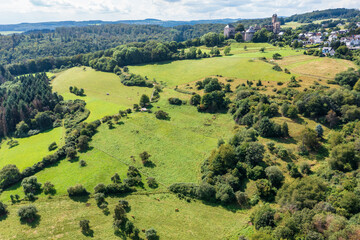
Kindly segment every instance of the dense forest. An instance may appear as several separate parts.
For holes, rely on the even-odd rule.
[[[224,29],[222,24],[203,24],[191,26],[190,25],[167,28],[155,25],[137,25],[117,24],[99,25],[80,27],[67,27],[58,28],[53,31],[33,31],[22,34],[16,34],[9,36],[0,36],[0,64],[6,64],[15,63],[30,59],[34,59],[51,56],[56,57],[73,56],[79,54],[83,54],[113,48],[122,44],[133,42],[145,42],[149,40],[166,41],[174,41],[179,42],[200,37],[206,33],[211,32],[220,32]]]
[[[62,100],[62,97],[52,92],[48,79],[45,73],[41,73],[33,75],[22,76],[16,79],[6,71],[3,75],[0,71],[0,79],[3,79],[0,88],[0,137],[7,136],[16,131],[16,135],[20,137],[35,134],[42,130],[52,128],[56,118],[55,114],[52,112],[57,104]],[[0,65],[0,70],[3,69]]]
[[[360,15],[360,11],[356,9],[351,9],[339,8],[337,9],[331,9],[314,11],[309,13],[300,14],[296,14],[290,17],[285,18],[286,23],[287,22],[293,21],[302,22],[310,22],[316,20],[326,19],[333,18],[352,18]]]

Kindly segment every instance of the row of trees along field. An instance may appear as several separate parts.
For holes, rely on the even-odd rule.
[[[210,56],[206,53],[194,47],[204,45],[211,47],[223,45],[224,43],[224,38],[223,34],[219,34],[212,32],[203,35],[201,38],[196,38],[179,43],[175,41],[169,42],[148,41],[143,43],[140,42],[117,46],[118,47],[86,54],[81,54],[69,57],[48,57],[31,60],[16,64],[12,64],[7,67],[10,72],[14,75],[20,75],[30,73],[48,71],[52,69],[68,67],[80,65],[90,66],[97,70],[109,72],[113,72],[116,66],[123,66],[135,64],[155,62],[167,60],[190,59],[200,58]],[[189,50],[185,52],[185,48],[190,48]]]
[[[153,25],[145,25],[109,24],[99,26],[73,27],[66,27],[58,28],[53,31],[32,31],[21,34],[16,34],[9,36],[0,36],[0,64],[7,64],[16,63],[31,59],[43,58],[49,56],[58,57],[71,56],[109,49],[130,42],[145,42],[149,40],[154,40],[162,42],[168,41],[169,42],[173,41],[180,42],[200,37],[206,33],[211,32],[221,32],[223,28],[223,24],[202,24],[191,26],[178,26],[169,28]]]

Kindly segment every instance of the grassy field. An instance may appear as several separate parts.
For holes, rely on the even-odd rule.
[[[169,194],[157,194],[155,195],[132,195],[125,198],[130,202],[131,210],[128,214],[128,216],[140,230],[152,227],[156,229],[161,239],[173,239],[177,240],[188,239],[224,239],[224,236],[231,236],[244,226],[248,222],[248,217],[245,211],[230,211],[218,206],[207,205],[197,201],[187,202]],[[21,224],[17,215],[17,211],[21,205],[17,204],[9,207],[10,214],[6,219],[0,220],[0,229],[8,229],[5,231],[0,231],[0,239],[89,239],[81,233],[78,223],[82,219],[89,219],[91,228],[94,232],[92,239],[123,239],[114,234],[112,226],[113,217],[112,216],[114,207],[119,199],[113,198],[107,198],[111,214],[106,216],[102,212],[96,205],[94,199],[90,199],[87,203],[74,201],[67,198],[40,199],[35,203],[41,217],[38,221],[31,225],[25,224]],[[174,212],[177,207],[180,212]],[[144,233],[141,233],[141,237],[145,237]]]
[[[148,88],[131,87],[127,87],[122,84],[118,76],[112,73],[99,72],[90,68],[76,67],[57,74],[56,75],[57,77],[52,81],[53,90],[59,93],[66,99],[74,99],[81,98],[87,102],[87,107],[91,112],[88,121],[99,119],[106,115],[112,115],[116,113],[121,109],[123,110],[133,106],[138,100],[143,93],[151,95],[152,89]],[[74,86],[84,89],[86,96],[84,97],[79,97],[69,92],[69,86]]]
[[[271,58],[275,52],[279,53],[284,56],[289,56],[303,54],[287,48],[280,49],[268,44],[243,43],[241,44],[232,44],[232,55],[219,57],[193,60],[174,61],[170,62],[164,62],[153,64],[146,64],[129,67],[130,72],[142,75],[147,76],[151,79],[155,78],[158,81],[162,81],[166,83],[168,87],[172,87],[183,84],[195,81],[211,75],[222,75],[226,77],[237,78],[252,80],[256,80],[260,79],[268,81],[288,81],[290,76],[282,72],[277,72],[272,69],[273,65],[261,61],[253,60],[262,57]],[[260,47],[265,47],[266,49],[264,53],[259,52]],[[247,50],[242,49],[246,44]]]
[[[32,225],[21,224],[16,213],[19,207],[27,202],[11,205],[9,194],[19,194],[22,199],[24,195],[20,183],[1,193],[0,200],[9,204],[10,215],[5,219],[0,219],[0,229],[9,229],[0,233],[0,239],[85,239],[80,230],[78,224],[81,219],[89,219],[94,233],[93,239],[119,239],[114,234],[112,227],[112,213],[106,217],[97,206],[93,198],[83,202],[70,200],[67,196],[67,188],[76,184],[83,184],[90,193],[98,183],[110,184],[110,178],[117,172],[124,180],[129,165],[134,165],[141,171],[145,185],[144,189],[138,188],[136,193],[124,197],[130,202],[131,208],[129,215],[139,229],[147,229],[153,227],[157,230],[161,239],[235,239],[239,233],[246,234],[252,231],[252,227],[248,227],[249,212],[244,210],[228,209],[195,201],[189,203],[168,193],[167,186],[177,182],[198,182],[201,176],[200,169],[202,163],[217,145],[219,139],[228,140],[235,130],[235,124],[230,114],[217,114],[199,113],[195,107],[188,104],[179,106],[170,105],[167,98],[176,97],[188,102],[191,95],[178,92],[172,89],[178,85],[182,87],[194,87],[194,82],[208,76],[223,75],[219,80],[225,83],[227,78],[233,78],[232,89],[248,80],[262,80],[268,89],[279,88],[277,81],[288,81],[292,75],[303,78],[302,87],[312,84],[315,80],[333,78],[336,73],[352,66],[348,61],[304,56],[301,51],[275,47],[269,44],[239,43],[232,45],[232,56],[169,62],[130,67],[130,71],[168,84],[163,90],[159,102],[153,103],[152,111],[163,110],[170,114],[170,120],[158,120],[153,113],[131,113],[112,129],[105,124],[101,125],[90,143],[91,148],[87,153],[79,153],[79,160],[86,160],[87,166],[81,168],[78,161],[72,162],[65,160],[36,174],[40,183],[51,182],[55,185],[56,195],[50,198],[41,193],[35,203],[41,216],[40,220]],[[89,68],[77,67],[56,74],[52,84],[54,90],[68,99],[81,98],[87,102],[87,107],[91,112],[88,122],[117,113],[120,109],[131,108],[134,103],[138,103],[142,94],[151,95],[152,88],[128,87],[121,84],[119,77],[111,73],[98,72]],[[13,162],[21,169],[40,161],[42,157],[48,155],[47,147],[52,141],[61,142],[64,133],[61,127],[49,132],[19,140],[20,145],[10,150],[4,143],[0,151],[0,166]],[[273,118],[278,124],[287,121],[292,139],[281,140],[260,138],[261,144],[272,140],[291,150],[296,150],[299,133],[306,125],[315,129],[316,122],[303,118],[295,121],[282,117]],[[261,57],[271,58],[276,51],[285,58],[276,62],[283,68],[288,68],[293,74],[274,71],[271,64],[257,59]],[[151,155],[152,167],[143,167],[138,154],[146,150]],[[146,180],[148,176],[155,177],[159,184],[159,188],[154,190],[147,187]],[[69,86],[84,88],[86,97],[79,97],[69,92]],[[119,198],[108,198],[110,210],[112,211]],[[247,191],[251,197],[255,188],[254,183],[250,180]],[[273,162],[285,170],[287,162],[277,159]],[[267,48],[264,53],[258,52],[261,47]],[[311,155],[308,160],[311,161],[318,158]],[[330,131],[324,127],[325,135]]]
[[[41,161],[43,157],[50,154],[48,147],[52,142],[56,142],[59,145],[61,142],[63,135],[63,128],[56,128],[49,131],[41,133],[31,137],[25,138],[13,139],[18,141],[19,145],[9,149],[9,146],[6,144],[8,140],[4,141],[1,145],[0,152],[0,168],[1,168],[8,164],[14,164],[21,170],[19,171],[23,170],[27,167],[31,166],[35,163]]]
[[[154,114],[144,113],[132,113],[128,119],[123,119],[124,124],[116,125],[114,129],[108,129],[106,124],[102,125],[91,143],[92,150],[85,153],[79,154],[79,158],[84,160],[89,164],[85,167],[80,167],[78,162],[61,161],[57,166],[47,168],[36,175],[40,183],[50,181],[56,186],[58,195],[65,195],[68,187],[81,182],[88,189],[92,191],[95,185],[102,182],[109,183],[112,175],[117,171],[125,179],[128,165],[136,165],[143,173],[145,180],[147,176],[155,177],[162,187],[166,187],[176,182],[197,182],[200,176],[200,165],[217,145],[218,140],[223,137],[226,141],[232,134],[234,123],[229,114],[208,114],[198,113],[195,107],[189,105],[177,106],[170,105],[167,100],[170,96],[176,96],[184,100],[188,99],[189,95],[178,93],[173,90],[165,89],[159,102],[154,104],[154,110],[159,108],[169,113],[171,119],[167,121],[156,119]],[[147,168],[142,166],[139,155],[143,151],[149,152],[155,167]],[[23,197],[21,186],[17,185],[2,194],[1,199],[8,200],[10,194],[18,194]],[[131,161],[130,156],[135,156],[136,162]]]
[[[282,27],[289,27],[293,29],[297,29],[295,28],[305,25],[309,24],[307,23],[302,23],[291,21],[293,22],[286,22],[284,26]]]

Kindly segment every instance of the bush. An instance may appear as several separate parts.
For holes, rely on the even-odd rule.
[[[68,194],[70,197],[79,196],[84,196],[89,194],[89,193],[81,184],[77,184],[77,185],[70,187],[67,189]]]
[[[87,233],[90,231],[90,224],[89,226],[90,221],[88,220],[80,220],[79,224],[81,229],[82,233],[86,234]]]
[[[37,213],[38,211],[35,206],[31,205],[27,205],[29,206],[22,206],[18,211],[18,216],[19,216],[21,221],[26,221],[31,223],[32,222],[38,217]]]
[[[54,183],[53,185],[52,183],[48,181],[49,182],[45,182],[43,188],[45,194],[54,194],[56,191],[54,187]]]
[[[181,100],[178,98],[172,98],[174,97],[168,99],[168,100],[171,105],[182,105],[182,100]]]
[[[7,205],[6,205],[2,202],[0,200],[0,217],[8,214]]]
[[[160,110],[156,112],[155,113],[156,118],[161,120],[165,120],[169,119],[169,114],[162,110]]]
[[[282,69],[279,65],[275,65],[275,67],[274,65],[272,69],[276,71],[282,71]]]
[[[94,193],[106,193],[106,188],[105,184],[101,183],[97,184],[94,188]]]
[[[273,59],[277,60],[282,59],[282,58],[281,54],[277,53],[275,53],[274,55],[273,53],[273,57],[272,55]]]
[[[5,165],[0,171],[0,188],[4,188],[19,181],[21,178],[21,174],[18,168],[14,165]]]
[[[299,167],[301,172],[301,173],[306,174],[310,174],[311,172],[311,167],[309,163],[307,162],[301,162]]]
[[[56,149],[57,148],[59,147],[57,146],[56,142],[54,142],[50,144],[48,148],[49,151],[52,151]]]
[[[79,163],[80,167],[85,167],[87,164],[85,160],[80,160]]]
[[[155,178],[149,177],[147,179],[147,183],[150,188],[157,188],[158,187],[158,183],[156,182]]]
[[[271,228],[275,226],[274,216],[275,214],[275,210],[273,210],[269,205],[265,205],[257,209],[251,214],[250,219],[253,224],[254,224],[256,229],[259,230],[260,228],[267,227],[271,227]]]
[[[146,230],[145,234],[147,239],[150,240],[154,240],[158,239],[157,233],[155,229],[153,228],[149,228],[151,229]]]
[[[196,94],[192,96],[190,100],[190,104],[194,106],[196,106],[200,104],[201,100],[201,96],[198,94]]]
[[[25,178],[22,180],[21,185],[23,188],[25,194],[31,193],[33,194],[37,193],[40,189],[42,184],[37,182],[37,177],[35,176],[30,176],[32,177]]]

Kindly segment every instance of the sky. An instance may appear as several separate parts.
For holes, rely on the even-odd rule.
[[[73,20],[77,21],[86,20],[102,20],[106,21],[125,20],[134,20],[150,18],[154,18],[164,20],[189,20],[210,19],[233,18],[257,18],[270,17],[274,12],[281,16],[289,16],[294,14],[331,8],[360,8],[360,0],[276,0],[272,1],[264,0],[0,0],[0,24],[8,24],[26,22],[34,22],[57,21]]]

